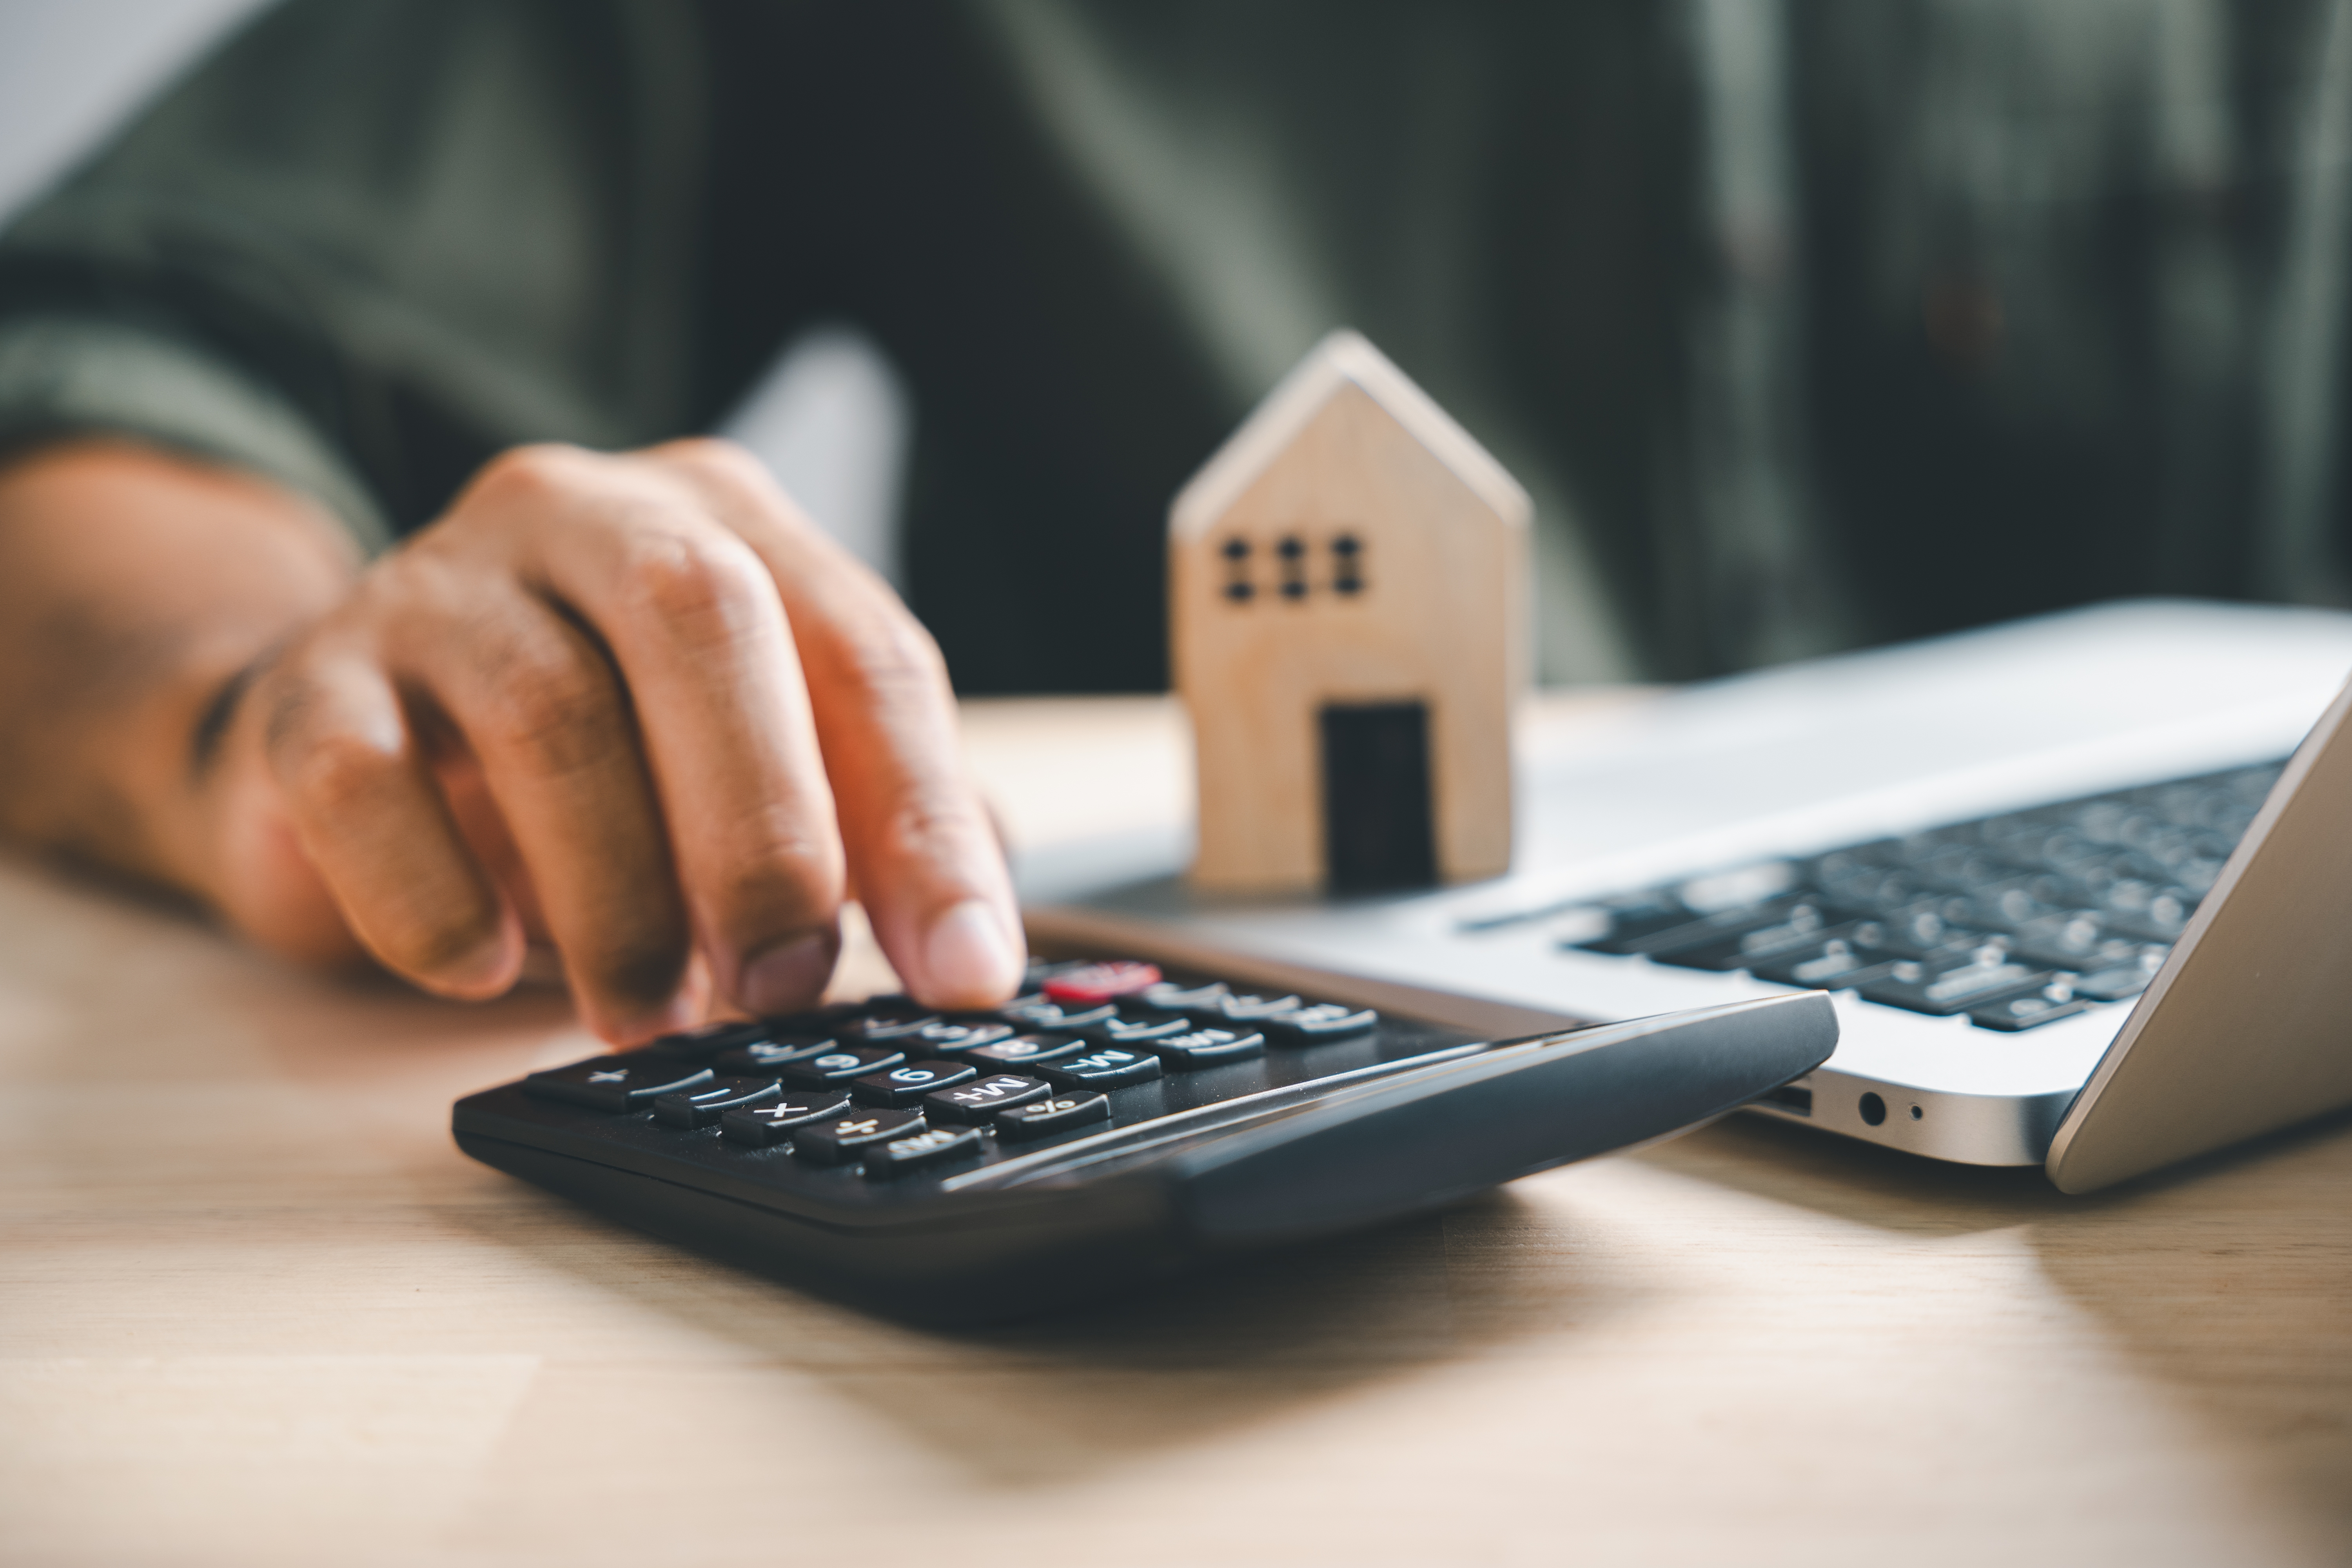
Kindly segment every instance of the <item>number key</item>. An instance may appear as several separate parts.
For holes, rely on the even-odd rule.
[[[782,1069],[785,1081],[805,1087],[842,1084],[898,1065],[905,1059],[902,1052],[887,1047],[845,1047],[801,1060]]]
[[[960,1063],[932,1060],[910,1063],[855,1079],[851,1085],[852,1097],[866,1104],[898,1106],[914,1103],[930,1091],[970,1081],[977,1075],[974,1067]]]
[[[978,1047],[970,1053],[970,1058],[984,1069],[990,1067],[1025,1067],[1074,1055],[1086,1048],[1086,1042],[1070,1037],[1042,1035],[1022,1035],[1007,1040]]]

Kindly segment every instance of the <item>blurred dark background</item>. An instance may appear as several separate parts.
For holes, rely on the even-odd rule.
[[[1166,496],[1283,369],[1332,325],[1360,326],[1492,447],[1538,496],[1541,668],[1550,680],[1686,678],[2149,592],[2344,604],[2347,287],[2352,276],[2352,0],[1679,0],[1679,4],[1109,5],[1037,0],[884,8],[698,0],[716,188],[756,193],[701,219],[709,297],[755,301],[694,328],[698,378],[677,417],[729,428],[759,449],[822,520],[903,586],[968,690],[1136,689],[1163,680],[1157,541]],[[0,209],[20,205],[255,6],[241,0],[11,0],[0,5]],[[401,504],[416,514],[506,432],[456,423],[441,472]],[[809,235],[865,235],[827,264]]]

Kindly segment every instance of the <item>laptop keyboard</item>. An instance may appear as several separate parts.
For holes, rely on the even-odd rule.
[[[2283,761],[2105,794],[1739,869],[1601,901],[1574,912],[1563,946],[1824,990],[1855,990],[1865,999],[1932,1016],[1964,1016],[1982,1028],[2016,1032],[2137,995],[2150,981],[2280,775]]]

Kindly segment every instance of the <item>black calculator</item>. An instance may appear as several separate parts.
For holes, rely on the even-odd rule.
[[[1832,1053],[1837,1028],[1828,996],[1805,993],[1500,1042],[1328,999],[1257,992],[1129,959],[1032,963],[1021,996],[984,1014],[938,1014],[890,994],[796,1016],[721,1024],[527,1077],[457,1102],[453,1132],[466,1153],[633,1226],[827,1295],[909,1321],[945,1324],[1002,1320],[1139,1286],[1201,1267],[1428,1210],[1528,1173],[1663,1137],[1733,1109],[1815,1068]]]

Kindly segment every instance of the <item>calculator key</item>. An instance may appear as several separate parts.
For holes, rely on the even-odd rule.
[[[1060,973],[1087,966],[1085,961],[1048,960],[1031,955],[1027,962],[1021,988],[1022,994],[1041,993],[1045,981]]]
[[[1109,1002],[1091,1006],[1076,1005],[1066,1005],[1049,999],[1021,998],[998,1010],[997,1016],[1024,1030],[1076,1031],[1117,1016],[1117,1005]]]
[[[982,1133],[977,1126],[934,1128],[863,1147],[864,1172],[868,1178],[886,1178],[917,1167],[976,1155],[982,1151]]]
[[[722,1053],[769,1038],[770,1029],[764,1023],[738,1021],[664,1036],[651,1042],[646,1049],[682,1060],[708,1061]]]
[[[903,1041],[942,1021],[935,1013],[909,1005],[878,1007],[856,1017],[844,1020],[836,1026],[839,1037],[845,1042],[870,1044]]]
[[[1257,1026],[1271,1040],[1286,1045],[1305,1045],[1353,1037],[1372,1029],[1380,1019],[1374,1010],[1351,1008],[1344,1005],[1325,1003],[1303,1005],[1265,1016],[1256,1021]]]
[[[1228,993],[1228,988],[1220,981],[1190,987],[1172,983],[1164,982],[1146,988],[1133,998],[1138,1005],[1155,1011],[1181,1014],[1189,1014],[1204,1009],[1213,1014],[1217,1005]]]
[[[1144,1081],[1162,1076],[1160,1059],[1144,1047],[1098,1047],[1080,1055],[1062,1058],[1035,1067],[1038,1074],[1062,1088],[1114,1087]]]
[[[748,1077],[731,1076],[715,1078],[691,1089],[660,1096],[652,1102],[656,1120],[672,1126],[688,1130],[713,1125],[729,1110],[777,1100],[782,1093],[774,1075]]]
[[[849,1088],[853,1098],[866,1104],[900,1106],[915,1103],[930,1091],[969,1081],[978,1075],[971,1065],[939,1060],[928,1060],[909,1063],[855,1079]]]
[[[846,1046],[795,1062],[782,1069],[786,1081],[806,1087],[845,1082],[899,1065],[905,1058],[903,1052],[887,1046]]]
[[[1087,1027],[1082,1032],[1087,1040],[1100,1045],[1123,1045],[1142,1044],[1184,1033],[1195,1026],[1191,1019],[1179,1016],[1116,1016]]]
[[[1087,1041],[1069,1036],[1024,1034],[1003,1041],[975,1048],[968,1054],[970,1059],[985,1069],[989,1066],[1013,1068],[1057,1059],[1077,1054],[1087,1047]]]
[[[959,1056],[965,1052],[1011,1037],[1015,1033],[1012,1026],[998,1022],[967,1022],[935,1020],[895,1043],[910,1051],[939,1057]]]
[[[711,1079],[709,1068],[646,1052],[596,1057],[561,1068],[530,1074],[523,1082],[527,1093],[613,1113],[642,1109],[661,1095],[687,1090]]]
[[[1108,1100],[1100,1093],[1082,1092],[1059,1095],[1003,1110],[996,1116],[994,1126],[1000,1139],[1011,1141],[1034,1140],[1109,1120]]]
[[[829,1035],[773,1037],[755,1040],[722,1054],[713,1065],[721,1072],[746,1075],[778,1072],[789,1065],[842,1048],[841,1044]]]
[[[1052,1088],[1040,1079],[1014,1074],[992,1074],[957,1087],[938,1089],[923,1097],[922,1105],[929,1121],[976,1124],[988,1122],[997,1111],[1049,1096]]]
[[[839,1089],[785,1089],[776,1100],[727,1112],[719,1120],[720,1131],[728,1141],[754,1147],[769,1147],[784,1142],[799,1126],[845,1111],[850,1102]]]
[[[868,1147],[920,1131],[924,1126],[920,1110],[888,1109],[856,1109],[804,1124],[792,1135],[795,1154],[816,1164],[840,1164],[860,1158]]]
[[[1230,994],[1218,1000],[1213,1016],[1204,1010],[1192,1015],[1205,1023],[1242,1023],[1256,1025],[1275,1016],[1297,1009],[1302,1005],[1296,995],[1275,995]]]
[[[1091,1006],[1139,993],[1161,982],[1161,972],[1153,964],[1129,961],[1118,961],[1084,965],[1052,976],[1044,983],[1042,990],[1048,999],[1061,1004]]]
[[[1223,1028],[1198,1028],[1175,1037],[1150,1041],[1139,1047],[1153,1052],[1166,1066],[1176,1070],[1189,1070],[1263,1055],[1265,1046],[1265,1037],[1256,1030],[1240,1031]]]

